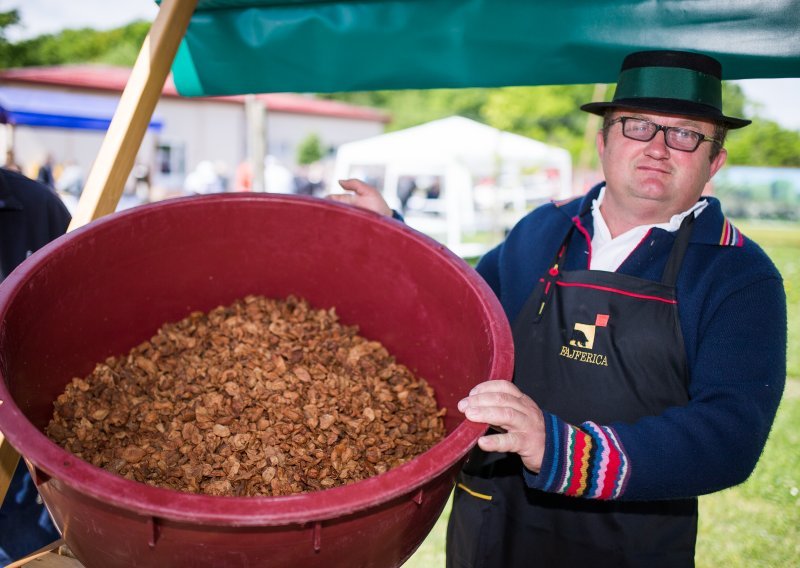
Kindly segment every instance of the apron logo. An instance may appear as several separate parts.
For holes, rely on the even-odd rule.
[[[595,334],[595,326],[586,324],[576,323],[569,343],[571,346],[583,348],[591,350],[593,346]]]
[[[561,349],[560,356],[601,366],[608,366],[607,357],[601,354],[590,353],[581,349],[593,350],[597,328],[602,327],[607,327],[609,318],[609,314],[597,314],[595,324],[576,323],[568,343],[570,347],[564,345]]]

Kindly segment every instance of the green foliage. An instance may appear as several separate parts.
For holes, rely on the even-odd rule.
[[[12,44],[9,44],[6,38],[6,32],[8,28],[19,24],[20,20],[19,14],[17,10],[10,10],[12,11],[0,12],[0,68],[5,68],[5,62],[9,59],[14,48]]]
[[[6,38],[5,34],[7,28],[19,24],[20,20],[18,11],[15,9],[13,10],[4,12],[0,12],[0,41],[6,42]]]
[[[745,108],[747,104],[747,100],[742,90],[738,84],[724,81],[722,83],[722,96],[723,108],[727,116],[742,117],[746,116]]]
[[[324,150],[320,139],[318,135],[314,133],[311,133],[299,143],[297,150],[297,163],[301,165],[307,165],[319,161],[324,155]]]
[[[66,64],[71,63],[104,63],[125,66],[133,66],[139,50],[150,27],[150,22],[140,21],[118,28],[106,31],[97,31],[90,29],[74,29],[66,30],[54,35],[47,34],[13,44],[7,44],[7,49],[0,50],[0,68]],[[4,14],[0,14],[0,27],[2,24]]]
[[[442,89],[420,90],[378,91],[323,94],[317,96],[321,98],[337,100],[351,104],[381,108],[390,113],[393,119],[387,130],[391,131],[407,128],[445,117],[456,115],[480,121],[483,121],[482,108],[491,90],[475,88],[473,89]]]
[[[322,96],[350,103],[377,107],[386,110],[394,119],[387,130],[398,130],[453,115],[463,116],[498,128],[568,148],[576,158],[582,147],[587,115],[577,108],[592,97],[592,86],[588,85],[566,86],[513,87],[488,89],[450,89],[383,91],[368,93],[336,93]]]
[[[594,155],[594,134],[599,124],[591,116],[579,110],[580,105],[593,100],[607,100],[613,95],[614,85],[605,86],[606,95],[596,96],[594,85],[560,85],[556,86],[519,87],[483,89],[385,91],[329,94],[323,97],[361,105],[377,107],[386,110],[393,118],[388,130],[401,129],[453,115],[459,115],[485,123],[497,128],[526,136],[568,149],[575,163]],[[783,129],[775,123],[757,118],[752,126],[730,132],[726,146],[729,152],[728,163],[734,164],[782,167],[800,167],[800,133]],[[723,82],[723,107],[729,116],[746,116],[747,99],[737,83]]]
[[[481,112],[485,121],[496,128],[512,132],[568,149],[576,160],[584,145],[584,135],[589,115],[579,110],[580,105],[590,101],[593,89],[591,85],[561,85],[559,86],[514,87],[493,89]]]
[[[728,163],[741,165],[787,167],[800,167],[800,132],[782,129],[776,122],[756,118],[752,124],[741,130],[731,132],[726,146],[728,151]]]

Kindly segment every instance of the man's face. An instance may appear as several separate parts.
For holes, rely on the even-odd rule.
[[[627,138],[622,134],[622,124],[618,122],[610,126],[605,141],[602,132],[598,133],[597,146],[607,184],[603,209],[614,208],[614,214],[641,219],[641,224],[667,221],[674,215],[689,209],[698,199],[705,185],[725,162],[727,154],[723,148],[714,159],[710,159],[713,143],[704,141],[693,153],[674,149],[666,145],[664,131],[658,131],[652,140],[644,142]],[[714,123],[702,119],[629,110],[618,110],[612,117],[628,116],[643,119],[665,126],[687,128],[713,139]]]

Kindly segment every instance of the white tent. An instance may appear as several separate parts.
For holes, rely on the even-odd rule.
[[[336,153],[335,180],[355,177],[380,185],[388,203],[396,209],[402,208],[397,186],[402,179],[427,177],[441,182],[441,192],[405,216],[408,224],[441,240],[457,253],[468,255],[472,252],[462,241],[462,233],[487,226],[488,211],[511,210],[518,218],[528,206],[546,199],[558,199],[571,195],[571,157],[566,150],[518,135],[502,131],[462,117],[454,116],[407,129],[341,145]]]

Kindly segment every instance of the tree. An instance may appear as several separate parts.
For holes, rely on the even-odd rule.
[[[457,115],[476,120],[484,121],[481,110],[492,89],[472,88],[463,89],[442,89],[352,92],[320,94],[320,98],[331,99],[357,105],[375,107],[386,111],[394,118],[387,128],[388,131],[403,129],[450,116]]]
[[[8,61],[10,60],[13,49],[13,45],[7,41],[6,32],[8,28],[20,24],[20,18],[17,9],[0,13],[0,68],[5,68],[9,66]]]
[[[356,104],[374,106],[387,110],[393,118],[388,130],[404,128],[452,115],[459,115],[474,119],[500,129],[516,133],[568,149],[575,163],[579,163],[582,152],[594,157],[594,132],[600,126],[578,107],[593,98],[594,85],[561,85],[557,86],[517,87],[481,89],[382,91],[363,93],[342,93],[325,96]],[[774,122],[755,117],[754,123],[746,128],[730,131],[726,145],[729,153],[728,164],[785,167],[800,167],[800,133],[782,128]],[[723,107],[729,116],[747,116],[748,101],[737,83],[723,82]],[[606,87],[606,101],[613,94],[614,84]]]
[[[776,123],[766,119],[756,118],[752,124],[740,130],[731,131],[726,146],[728,153],[728,163],[732,165],[767,166],[778,167],[800,167],[800,132],[783,129]]]
[[[561,85],[557,86],[516,87],[493,89],[481,110],[485,121],[492,126],[565,148],[577,159],[583,147],[588,115],[579,110],[580,105],[591,100],[593,89],[592,85]]]
[[[297,162],[301,165],[308,165],[318,161],[324,156],[324,151],[319,136],[315,133],[311,133],[302,140],[297,149]]]
[[[18,10],[15,9],[10,11],[4,12],[0,12],[0,41],[7,41],[6,34],[6,28],[19,24],[20,20]]]
[[[722,81],[722,98],[723,108],[728,116],[744,117],[748,113],[744,112],[748,102],[744,93],[738,84],[726,81]]]
[[[0,34],[0,68],[94,62],[125,66],[133,66],[141,46],[150,28],[150,22],[138,21],[122,27],[106,31],[95,31],[91,29],[70,29],[54,34],[46,34],[12,44],[6,42]],[[5,27],[19,23],[19,18],[15,11],[0,14],[0,33],[4,33]]]

